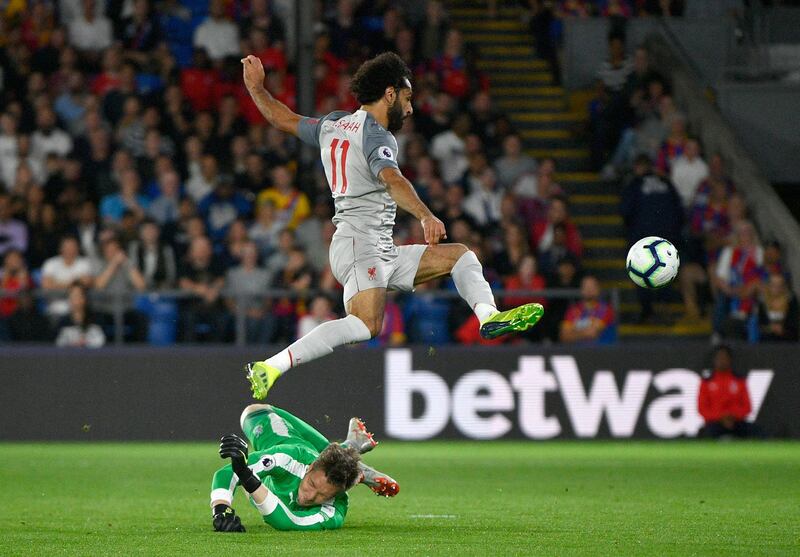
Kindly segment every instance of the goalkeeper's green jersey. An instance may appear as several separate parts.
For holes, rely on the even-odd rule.
[[[269,491],[269,496],[262,506],[263,519],[266,523],[279,530],[309,530],[334,529],[342,526],[348,507],[348,496],[344,492],[321,505],[303,508],[297,504],[297,493],[299,485],[309,466],[329,443],[325,437],[300,419],[276,407],[249,414],[242,425],[245,435],[256,450],[249,455],[248,464]],[[212,481],[211,501],[220,500],[231,504],[239,479],[228,464],[216,472]]]

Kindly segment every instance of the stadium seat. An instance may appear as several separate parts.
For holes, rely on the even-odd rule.
[[[191,12],[193,16],[200,16],[204,17],[208,15],[209,9],[209,2],[206,0],[181,0],[181,4],[185,7]]]
[[[191,44],[175,43],[170,42],[169,45],[170,50],[176,59],[178,66],[182,68],[190,66],[191,64],[193,52],[193,48]]]
[[[166,297],[155,295],[142,296],[137,299],[136,308],[147,316],[149,323],[147,340],[150,345],[162,346],[174,344],[176,339],[176,335],[178,314],[177,305],[173,299]]]
[[[161,17],[161,25],[167,40],[171,43],[191,43],[194,27],[191,22],[174,16]]]

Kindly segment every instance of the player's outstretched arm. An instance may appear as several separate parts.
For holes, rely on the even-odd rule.
[[[408,212],[420,221],[423,228],[425,241],[431,245],[435,245],[447,237],[444,225],[420,199],[412,185],[397,168],[387,167],[379,172],[379,178],[384,185],[387,191],[400,208]]]
[[[285,132],[298,135],[298,122],[303,118],[291,110],[285,105],[273,97],[264,86],[265,72],[261,60],[253,55],[249,55],[241,60],[243,67],[243,77],[247,90],[264,118],[273,126]]]
[[[265,501],[270,494],[267,489],[249,467],[247,463],[248,455],[248,446],[245,440],[234,434],[225,436],[220,441],[219,453],[221,458],[228,458],[232,461],[230,467],[225,467],[216,474],[212,486],[217,488],[212,491],[213,525],[216,531],[245,532],[244,527],[230,505],[233,493],[222,487],[227,477],[227,486],[231,485],[233,473],[238,477],[238,482],[248,493],[257,507]]]

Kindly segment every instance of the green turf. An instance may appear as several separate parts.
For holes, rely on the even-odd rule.
[[[212,472],[220,465],[214,444],[0,444],[0,525],[0,555],[113,554],[271,556],[304,553],[318,555],[507,555],[561,554],[612,555],[705,555],[800,554],[800,444],[782,443],[499,443],[385,443],[365,460],[394,475],[402,485],[400,495],[392,500],[378,498],[361,486],[355,489],[345,527],[340,531],[313,533],[278,533],[268,528],[240,494],[234,504],[248,529],[246,534],[212,533],[207,499]]]

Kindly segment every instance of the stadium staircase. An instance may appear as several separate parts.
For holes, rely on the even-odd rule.
[[[486,4],[459,0],[448,0],[448,9],[453,25],[462,32],[466,43],[476,46],[480,54],[480,67],[489,77],[492,97],[496,108],[506,113],[522,135],[527,153],[537,158],[550,157],[555,159],[558,171],[556,178],[569,196],[572,215],[581,232],[584,243],[584,270],[598,276],[606,289],[617,288],[620,295],[620,317],[619,336],[624,339],[653,339],[666,337],[707,338],[711,331],[709,321],[689,323],[681,321],[682,309],[677,290],[668,293],[670,301],[656,304],[656,323],[640,324],[636,322],[640,308],[635,287],[625,274],[626,239],[618,208],[622,186],[619,182],[603,182],[596,172],[591,171],[588,143],[580,132],[587,119],[586,109],[588,98],[586,92],[569,93],[555,83],[547,63],[536,58],[531,37],[522,19],[523,13],[520,8],[500,8],[495,18],[487,17]]]

